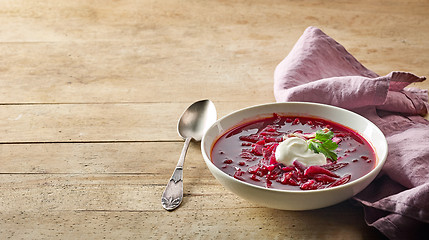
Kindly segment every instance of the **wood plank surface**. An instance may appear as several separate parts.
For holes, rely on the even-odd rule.
[[[428,1],[413,1],[390,3],[367,1],[352,1],[344,3],[340,1],[216,1],[208,2],[196,1],[185,4],[179,1],[114,1],[105,3],[81,0],[77,1],[49,1],[43,2],[9,1],[3,2],[0,12],[0,75],[0,103],[97,102],[174,102],[178,100],[190,102],[200,98],[209,98],[214,100],[247,101],[250,97],[261,102],[273,101],[272,84],[274,68],[287,54],[307,26],[316,25],[342,44],[367,67],[382,75],[398,70],[429,76],[427,55],[429,34],[426,13],[429,5]]]
[[[236,237],[242,239],[253,239],[261,237],[260,233],[264,231],[264,237],[271,239],[366,239],[374,237],[374,230],[367,230],[365,225],[361,223],[356,224],[356,217],[363,217],[360,211],[344,204],[340,204],[334,207],[302,213],[294,212],[276,211],[271,209],[251,208],[215,209],[193,209],[193,211],[178,211],[170,213],[163,211],[58,211],[54,210],[41,214],[37,212],[22,211],[13,216],[8,212],[0,212],[2,227],[0,233],[13,238],[30,238],[37,235],[43,238],[82,239],[97,239],[101,238],[118,239],[170,239],[179,237],[185,239],[227,239]],[[343,211],[342,221],[337,221],[336,215]],[[318,231],[313,230],[319,225],[326,226]],[[181,224],[181,222],[187,222],[192,224]],[[219,215],[220,210],[225,213]],[[334,222],[327,223],[330,220]]]
[[[182,139],[177,132],[177,123],[180,116],[190,103],[186,102],[174,102],[170,103],[150,103],[86,104],[38,104],[0,105],[0,143],[33,142],[66,142],[123,141],[177,141]],[[247,102],[215,102],[219,118],[235,110],[259,103],[251,100]]]
[[[349,200],[331,207],[310,211],[282,211],[264,208],[239,198],[220,185],[209,172],[202,158],[199,143],[192,142],[185,161],[184,200],[180,208],[172,212],[162,210],[160,197],[178,159],[183,143],[176,130],[177,118],[192,101],[209,98],[214,101],[220,117],[240,108],[274,101],[273,90],[273,73],[276,66],[288,53],[307,26],[316,26],[335,39],[367,67],[381,75],[394,71],[409,71],[421,76],[429,76],[429,21],[427,17],[429,0],[395,1],[317,1],[245,0],[189,1],[119,0],[115,1],[83,0],[71,1],[59,0],[40,1],[6,0],[0,3],[0,239],[301,239],[385,239],[378,231],[365,224],[362,208]],[[411,85],[429,90],[429,81]]]

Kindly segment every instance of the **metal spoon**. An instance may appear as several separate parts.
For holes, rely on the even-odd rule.
[[[202,137],[207,129],[217,120],[217,113],[214,104],[209,100],[202,100],[194,103],[187,108],[180,117],[177,128],[179,135],[185,139],[184,145],[177,165],[165,189],[161,199],[162,205],[165,209],[170,211],[176,209],[181,204],[183,197],[183,165],[187,150],[191,139],[197,141],[201,141]]]

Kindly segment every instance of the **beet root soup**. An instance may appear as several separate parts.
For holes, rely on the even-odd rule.
[[[376,156],[372,147],[362,136],[350,129],[337,123],[318,118],[310,117],[284,116],[273,114],[273,116],[254,120],[234,127],[219,137],[212,147],[211,158],[214,164],[220,169],[229,175],[244,182],[268,188],[290,190],[311,190],[327,188],[338,186],[357,179],[368,173],[376,166]]]

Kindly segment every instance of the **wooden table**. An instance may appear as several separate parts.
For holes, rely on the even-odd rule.
[[[358,1],[268,1],[264,0],[242,1],[145,1],[87,1],[38,1],[6,0],[0,2],[0,239],[147,239],[195,238],[201,239],[376,239],[384,237],[374,229],[366,226],[361,207],[349,201],[321,210],[296,212],[267,209],[241,199],[223,188],[209,172],[203,161],[198,143],[191,143],[185,164],[185,198],[180,208],[172,212],[164,211],[160,204],[160,197],[178,159],[183,143],[176,131],[177,118],[189,104],[196,100],[208,98],[215,102],[219,117],[243,107],[273,101],[273,69],[287,54],[307,26],[317,26],[342,44],[367,67],[382,75],[394,70],[409,71],[421,76],[429,76],[429,21],[427,17],[429,2],[420,0],[388,2]],[[413,86],[429,89],[428,81]]]

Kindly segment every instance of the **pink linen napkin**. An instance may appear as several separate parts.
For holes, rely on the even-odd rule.
[[[424,81],[426,77],[419,77],[413,74],[404,72],[392,72],[385,76],[380,76],[365,67],[360,63],[340,44],[317,28],[309,27],[305,31],[286,58],[276,67],[274,77],[274,94],[277,102],[298,101],[314,102],[328,104],[348,109],[364,116],[377,125],[383,132],[387,139],[389,147],[387,160],[379,176],[363,191],[353,198],[363,205],[367,224],[376,228],[390,239],[421,239],[429,236],[429,122],[422,117],[427,113],[429,107],[427,90],[421,90],[413,88],[406,88],[410,83]]]

